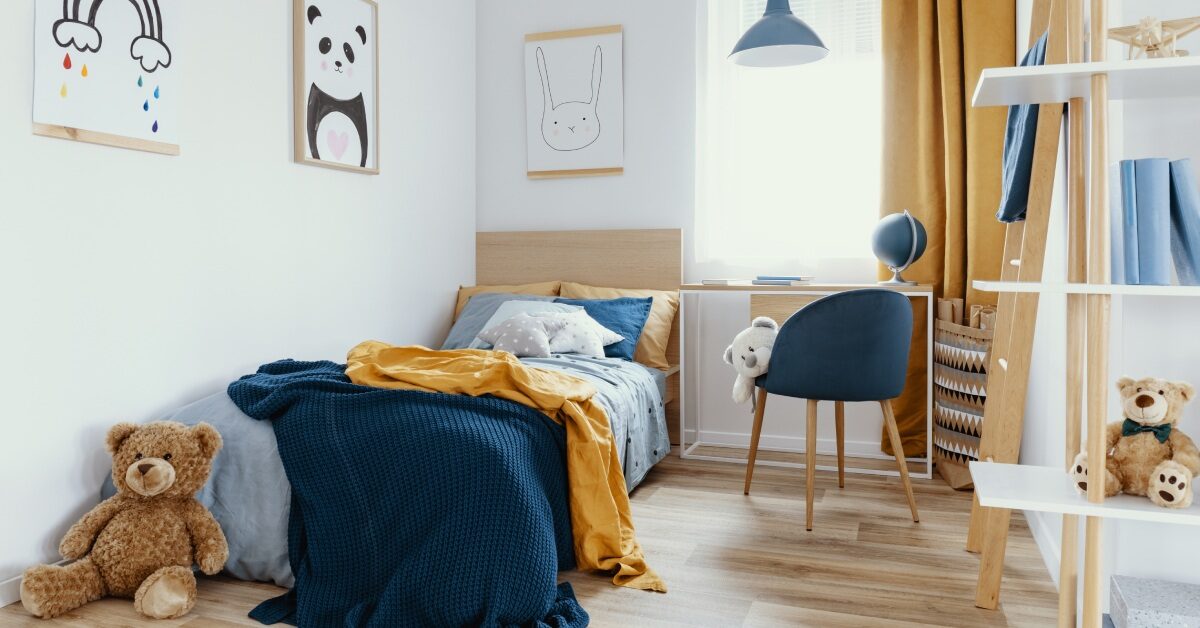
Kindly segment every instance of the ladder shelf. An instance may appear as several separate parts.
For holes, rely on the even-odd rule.
[[[1177,57],[1157,59],[1123,60],[993,68],[983,70],[974,95],[972,106],[977,107],[1068,102],[1072,98],[1089,98],[1092,75],[1104,74],[1108,76],[1110,100],[1156,98],[1200,97],[1200,57]]]
[[[1090,502],[1075,490],[1067,473],[1059,467],[1050,467],[982,462],[971,462],[970,467],[977,495],[982,506],[1115,519],[1121,519],[1173,524],[1200,526],[1200,499],[1195,499],[1192,505],[1185,509],[1171,509],[1158,506],[1145,497],[1122,495],[1110,497],[1101,503]]]
[[[1200,297],[1200,286],[1156,285],[1137,285],[1074,283],[1013,282],[976,280],[972,282],[975,289],[986,292],[1007,293],[1075,294],[1180,297]]]

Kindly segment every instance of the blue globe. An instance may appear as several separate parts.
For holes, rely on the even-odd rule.
[[[881,220],[873,233],[872,248],[876,257],[889,268],[902,270],[911,264],[910,257],[913,263],[922,256],[927,247],[927,234],[923,225],[906,211],[888,215]]]

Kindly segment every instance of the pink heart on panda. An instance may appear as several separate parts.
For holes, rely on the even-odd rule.
[[[349,145],[349,135],[345,132],[337,133],[330,129],[327,134],[327,142],[336,159],[340,160],[345,153]]]

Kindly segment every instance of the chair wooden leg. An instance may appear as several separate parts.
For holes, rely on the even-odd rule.
[[[898,463],[900,474],[914,522],[919,522],[918,512],[908,472],[904,451],[890,400],[885,400],[880,402],[884,417],[886,426],[893,451]]]
[[[758,398],[753,422],[751,438],[748,456],[744,490],[744,495],[749,495],[756,457],[760,439],[761,430],[767,398],[767,389],[759,387],[757,391]]]
[[[807,403],[807,436],[805,444],[806,466],[806,529],[810,532],[813,528],[813,511],[815,480],[817,441],[817,427],[818,401],[810,399]]]
[[[835,401],[835,421],[838,474],[838,482],[839,488],[844,488],[845,484],[845,462],[844,423],[845,402],[841,401]]]

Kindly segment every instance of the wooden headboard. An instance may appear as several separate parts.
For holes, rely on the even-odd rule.
[[[520,231],[516,232],[480,232],[476,234],[476,283],[480,285],[520,284],[559,280],[608,287],[677,291],[682,281],[682,235],[680,229],[651,229],[643,230]],[[673,329],[667,356],[671,364],[678,364],[678,316]]]

